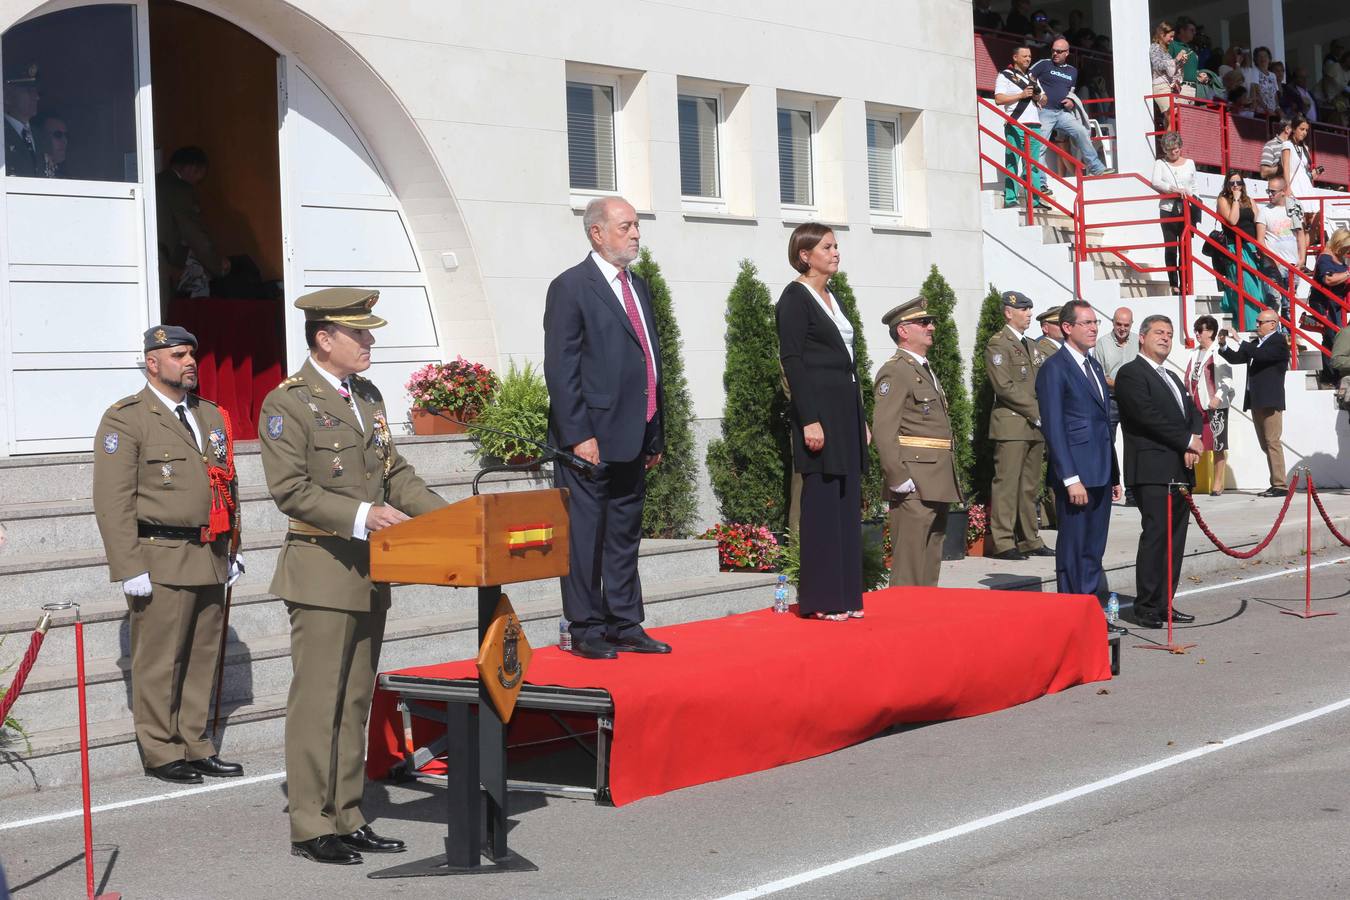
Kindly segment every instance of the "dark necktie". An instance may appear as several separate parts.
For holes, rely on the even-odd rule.
[[[1031,355],[1031,345],[1029,339],[1024,336],[1020,339],[1025,351],[1029,358]]]
[[[196,434],[187,417],[185,405],[180,404],[175,407],[175,411],[179,420],[187,431],[194,444],[197,442]]]

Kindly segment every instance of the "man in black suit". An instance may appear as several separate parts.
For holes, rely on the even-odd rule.
[[[1193,485],[1193,468],[1201,453],[1202,416],[1178,377],[1164,368],[1173,340],[1173,326],[1168,316],[1152,315],[1144,318],[1139,331],[1140,355],[1117,370],[1115,396],[1124,437],[1125,483],[1132,488],[1142,517],[1136,562],[1135,621],[1142,627],[1155,628],[1164,626],[1169,596],[1173,597],[1180,574],[1188,522],[1188,511],[1183,497],[1172,496],[1172,566],[1167,576],[1167,500],[1173,484]],[[1194,621],[1194,617],[1173,608],[1173,621],[1185,623]]]
[[[648,636],[642,628],[643,610],[638,560],[646,471],[659,463],[664,445],[660,361],[655,322],[646,285],[627,271],[639,252],[639,225],[635,209],[620,197],[592,199],[582,220],[593,251],[580,263],[559,275],[548,287],[544,317],[545,341],[544,371],[550,395],[550,438],[595,467],[589,476],[559,462],[555,464],[556,485],[570,489],[570,573],[561,580],[563,613],[570,623],[574,654],[589,659],[614,659],[617,652],[669,653],[671,647]]]
[[[1274,310],[1262,309],[1258,316],[1256,336],[1233,348],[1226,346],[1228,335],[1226,328],[1218,333],[1220,355],[1231,363],[1249,365],[1243,409],[1250,412],[1261,449],[1266,454],[1269,471],[1269,488],[1259,495],[1265,497],[1283,497],[1287,492],[1286,470],[1282,445],[1282,417],[1285,406],[1285,391],[1284,378],[1290,363],[1289,347],[1285,337],[1278,329],[1278,320]]]
[[[3,92],[5,155],[5,173],[10,176],[37,177],[39,173],[37,144],[29,121],[37,114],[39,99],[38,68],[35,63],[22,62],[5,66]]]

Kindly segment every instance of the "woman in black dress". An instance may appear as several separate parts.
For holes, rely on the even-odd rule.
[[[829,279],[839,270],[839,250],[833,231],[815,222],[797,226],[789,240],[788,258],[800,276],[786,287],[778,301],[776,315],[781,361],[791,394],[789,411],[795,471],[802,475],[800,529],[799,612],[804,616],[833,621],[862,617],[861,479],[866,470],[870,432],[865,421],[853,357],[854,334],[852,326],[828,288]]]

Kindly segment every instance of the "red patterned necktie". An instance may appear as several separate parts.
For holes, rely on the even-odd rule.
[[[620,281],[622,294],[627,315],[637,336],[644,354],[647,380],[647,396],[646,421],[650,422],[654,416],[657,408],[656,381],[653,358],[644,327],[640,318],[633,293],[630,287],[628,273],[622,268],[618,276]]]

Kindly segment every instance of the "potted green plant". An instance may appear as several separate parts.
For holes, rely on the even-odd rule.
[[[505,432],[544,442],[547,436],[549,401],[547,385],[539,370],[529,363],[520,368],[512,360],[490,402],[484,405],[468,429],[478,443],[477,455],[481,458],[490,458],[511,463],[519,463],[538,457],[543,453],[538,447],[526,441],[485,430],[490,428],[497,432]]]
[[[720,568],[724,571],[772,571],[778,566],[781,552],[781,548],[776,537],[764,526],[734,523],[718,524],[698,536],[702,539],[717,540]]]
[[[411,420],[415,434],[456,434],[465,432],[465,426],[430,411],[434,409],[462,422],[472,421],[498,390],[499,380],[493,371],[480,363],[471,362],[460,356],[453,361],[444,363],[431,363],[414,372],[406,384],[406,388],[412,400]]]

